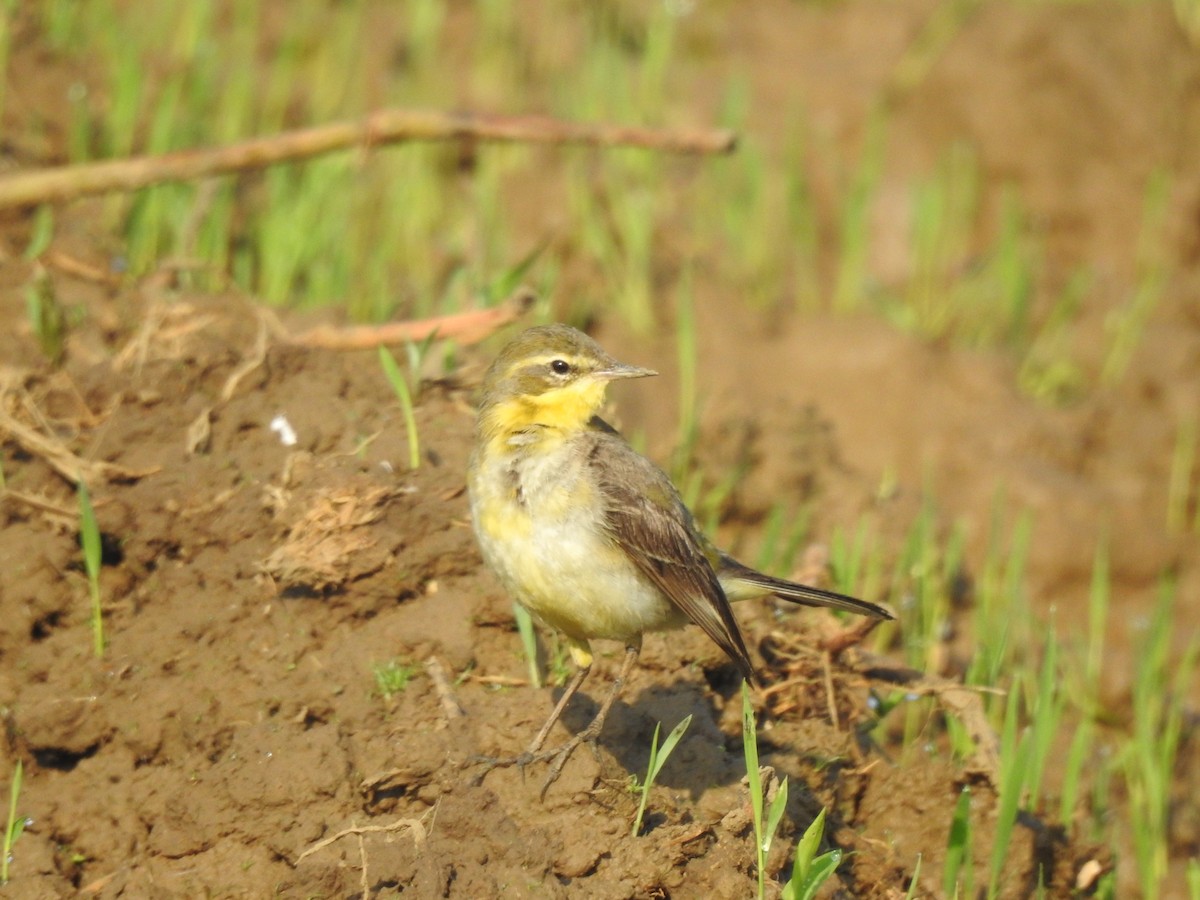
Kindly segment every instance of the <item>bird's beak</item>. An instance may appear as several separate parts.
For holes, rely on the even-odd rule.
[[[594,377],[610,380],[645,377],[659,375],[657,371],[646,368],[615,362],[604,368],[593,373]]]

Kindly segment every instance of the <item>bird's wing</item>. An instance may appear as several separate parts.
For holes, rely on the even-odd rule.
[[[605,503],[605,526],[613,539],[643,574],[694,623],[701,627],[733,660],[747,679],[751,679],[753,670],[742,634],[705,550],[705,546],[689,514],[666,475],[614,434],[598,430],[590,435],[593,445],[587,458],[597,477]]]

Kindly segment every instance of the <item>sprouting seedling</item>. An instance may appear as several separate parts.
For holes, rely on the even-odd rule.
[[[417,666],[406,663],[399,659],[394,659],[384,663],[374,666],[374,675],[377,688],[385,700],[389,700],[395,695],[403,691],[411,680],[418,670]]]
[[[95,656],[99,658],[104,655],[105,645],[99,578],[102,559],[102,549],[100,531],[87,487],[81,476],[78,481],[78,493],[80,512],[80,536],[91,601],[93,646]]]
[[[912,900],[916,899],[922,863],[922,855],[918,854],[907,892],[906,892],[904,900]]]
[[[787,802],[788,784],[786,776],[781,782],[776,795],[771,802],[764,822],[764,798],[759,765],[755,720],[747,684],[743,681],[742,688],[743,710],[743,743],[755,836],[758,888],[758,898],[765,897],[765,871],[768,853]]]
[[[9,880],[9,866],[11,859],[13,847],[29,821],[26,817],[17,815],[17,810],[23,777],[23,764],[22,760],[17,760],[14,769],[13,778],[10,786],[9,806],[7,820],[3,838],[2,857],[0,857],[0,884],[7,884]]]
[[[807,829],[797,845],[792,875],[781,894],[782,900],[811,900],[822,885],[832,876],[842,859],[842,850],[834,849],[818,856],[816,852],[823,837],[826,813],[823,807],[821,811]]]
[[[660,749],[658,742],[661,726],[661,722],[656,723],[645,780],[641,785],[636,787],[641,796],[637,813],[631,831],[631,836],[636,837],[640,833],[649,794],[659,772],[688,728],[693,716],[689,714],[677,724],[664,741]]]
[[[37,260],[50,247],[54,234],[54,207],[49,204],[41,204],[34,213],[31,237],[24,254],[24,258],[29,261]]]
[[[572,665],[567,644],[556,635],[552,643],[552,648],[546,663],[550,678],[550,683],[556,686],[561,686],[567,683],[573,672]]]
[[[948,897],[974,897],[972,873],[970,819],[970,788],[964,787],[959,796],[951,822],[943,873],[943,890]],[[965,883],[960,883],[960,874],[965,874]]]
[[[542,687],[543,683],[541,668],[538,661],[537,637],[534,623],[531,614],[522,606],[514,601],[513,608],[514,616],[529,671],[530,682],[537,688]]]
[[[404,347],[411,380],[411,392],[414,402],[419,402],[422,385],[421,370],[425,359],[438,335],[436,328],[420,341],[406,341]]]
[[[505,298],[514,293],[521,285],[529,271],[549,245],[549,240],[544,240],[538,244],[524,257],[489,283],[484,286],[482,290],[483,297],[487,304],[492,305],[499,303]]]
[[[378,348],[381,365],[399,400],[406,427],[409,450],[409,469],[417,469],[420,461],[419,439],[415,420],[413,399],[406,380],[391,352],[384,345]]]
[[[66,331],[66,317],[56,295],[53,283],[43,267],[35,263],[35,271],[25,289],[27,316],[32,330],[44,355],[54,366],[61,362],[65,351]]]
[[[997,896],[1007,854],[1016,823],[1021,796],[1031,774],[1040,767],[1034,765],[1031,757],[1033,749],[1031,730],[1019,731],[1020,691],[1015,683],[1008,694],[1000,740],[999,800],[993,837],[988,892],[988,897]],[[966,890],[962,896],[973,896],[973,890]]]

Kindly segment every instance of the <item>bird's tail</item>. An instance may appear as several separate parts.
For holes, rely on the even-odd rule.
[[[787,601],[814,607],[826,607],[889,620],[895,617],[890,611],[879,605],[838,593],[817,588],[763,574],[723,554],[720,560],[719,579],[729,599],[734,600],[773,595]]]

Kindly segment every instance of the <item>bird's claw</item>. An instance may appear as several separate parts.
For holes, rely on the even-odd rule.
[[[574,751],[583,743],[591,744],[594,754],[599,758],[597,736],[590,733],[590,728],[572,738],[559,747],[550,750],[538,751],[527,750],[514,757],[500,758],[477,755],[468,758],[467,765],[482,765],[482,770],[471,779],[471,786],[479,786],[490,772],[498,768],[518,767],[524,780],[526,767],[533,763],[550,762],[549,774],[539,793],[539,798],[543,801],[550,786],[558,779]]]

